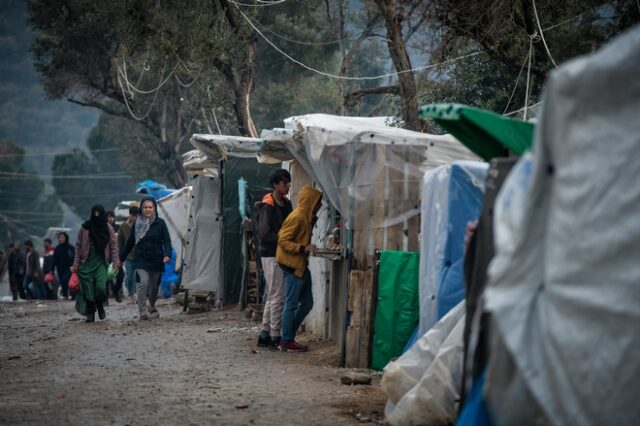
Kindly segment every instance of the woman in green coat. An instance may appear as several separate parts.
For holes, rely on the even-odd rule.
[[[104,305],[107,299],[107,290],[106,286],[108,265],[113,262],[115,271],[119,266],[117,238],[112,226],[107,223],[104,206],[94,205],[91,210],[90,219],[84,222],[79,231],[77,238],[74,263],[71,270],[77,272],[80,282],[80,291],[76,299],[76,310],[82,315],[86,315],[86,322],[94,322],[96,309],[101,320],[105,319],[106,315]]]

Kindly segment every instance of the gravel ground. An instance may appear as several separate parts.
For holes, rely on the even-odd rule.
[[[160,302],[160,319],[140,322],[134,319],[135,305],[110,303],[105,321],[86,323],[75,311],[72,302],[55,301],[39,302],[0,302],[0,424],[12,425],[31,424],[197,425],[206,424],[240,425],[251,424],[321,425],[380,423],[385,398],[379,387],[379,375],[371,386],[344,386],[339,379],[346,370],[337,368],[338,349],[330,343],[303,336],[300,340],[311,345],[308,353],[280,353],[255,347],[258,328],[234,308],[197,315],[184,315],[178,305]]]

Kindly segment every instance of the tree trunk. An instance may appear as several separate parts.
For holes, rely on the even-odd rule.
[[[412,67],[402,33],[402,23],[403,19],[402,12],[396,8],[397,0],[375,0],[380,12],[384,15],[387,31],[387,41],[388,47],[396,72],[406,71],[412,69]],[[402,117],[405,123],[406,128],[416,131],[420,130],[422,126],[418,116],[418,110],[417,87],[414,76],[412,72],[404,72],[398,75],[402,113]]]
[[[234,108],[238,124],[239,131],[242,136],[258,138],[258,134],[251,112],[251,96],[253,91],[254,71],[255,67],[254,63],[257,40],[255,37],[252,37],[247,46],[247,57],[241,70],[239,78],[235,78],[234,90],[235,98]]]

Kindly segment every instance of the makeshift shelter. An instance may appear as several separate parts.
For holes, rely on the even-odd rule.
[[[420,200],[419,182],[427,169],[462,159],[478,159],[473,153],[449,135],[439,136],[425,134],[388,126],[386,118],[339,117],[321,114],[313,114],[285,119],[286,128],[262,134],[262,138],[276,146],[276,142],[281,141],[320,188],[342,219],[341,237],[343,260],[332,261],[325,281],[321,280],[320,292],[325,293],[325,313],[330,337],[343,344],[343,352],[346,366],[368,367],[371,347],[371,328],[375,298],[373,269],[375,249],[418,251]],[[344,334],[344,324],[348,322],[348,332]]]
[[[460,161],[425,172],[422,188],[422,227],[420,277],[420,323],[417,338],[423,335],[454,306],[464,299],[464,280],[463,276],[464,250],[464,237],[468,222],[478,219],[480,211],[488,165],[485,163]]]
[[[536,132],[533,153],[522,158],[509,175],[496,201],[495,256],[489,268],[490,281],[486,293],[486,305],[493,319],[491,355],[484,392],[492,420],[499,424],[579,424],[584,425],[635,424],[640,416],[637,396],[640,392],[640,334],[637,329],[640,322],[640,266],[640,223],[637,218],[640,195],[637,177],[640,172],[640,158],[637,154],[640,131],[640,80],[636,77],[640,64],[640,28],[636,27],[592,55],[571,61],[552,72],[545,88],[545,106]]]
[[[208,235],[207,245],[217,247],[221,263],[221,270],[218,295],[225,304],[238,303],[244,283],[247,265],[239,260],[243,258],[243,221],[239,212],[238,179],[246,179],[248,187],[268,185],[270,173],[281,165],[277,161],[273,164],[260,164],[256,157],[261,147],[259,139],[233,136],[194,134],[191,139],[191,143],[206,156],[207,160],[216,164],[218,178],[210,178],[208,192],[202,193],[206,200],[208,212],[217,201],[216,217],[221,230],[221,239]],[[201,232],[196,223],[192,229]],[[214,184],[218,186],[217,191],[213,191]]]

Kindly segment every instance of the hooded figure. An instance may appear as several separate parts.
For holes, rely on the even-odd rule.
[[[58,239],[59,243],[54,250],[53,259],[53,265],[58,275],[62,291],[62,297],[67,300],[69,296],[68,289],[68,284],[71,273],[70,269],[73,264],[75,253],[75,247],[69,243],[69,235],[65,232],[58,233]]]
[[[284,221],[279,233],[276,254],[276,261],[284,271],[285,287],[285,302],[282,316],[280,350],[291,352],[300,352],[308,350],[305,346],[295,342],[294,338],[297,330],[302,322],[313,306],[313,298],[311,286],[311,276],[307,266],[309,254],[315,253],[316,247],[311,243],[312,229],[315,222],[315,216],[321,205],[322,192],[305,185],[299,192],[299,204]]]
[[[146,197],[141,202],[140,207],[141,213],[132,226],[132,231],[120,253],[120,258],[123,262],[133,249],[133,256],[132,265],[134,272],[139,312],[139,319],[146,320],[150,317],[158,317],[159,313],[155,307],[155,303],[157,299],[159,280],[165,264],[171,260],[171,244],[170,235],[166,223],[157,214],[157,204],[154,198]],[[149,301],[148,315],[146,308],[146,300],[148,294]]]
[[[103,306],[107,299],[106,283],[107,279],[107,267],[109,263],[113,263],[115,269],[119,268],[118,252],[116,235],[113,229],[106,221],[105,209],[100,205],[94,205],[91,210],[91,217],[83,223],[78,233],[72,270],[77,272],[80,283],[80,291],[76,298],[76,310],[87,317],[87,322],[94,322],[96,309],[100,319],[105,319],[106,315]]]
[[[106,261],[105,254],[105,248],[109,242],[110,236],[109,228],[104,207],[101,205],[94,205],[91,210],[91,214],[90,219],[85,221],[82,225],[83,228],[89,231],[90,239],[98,254],[102,259]]]

